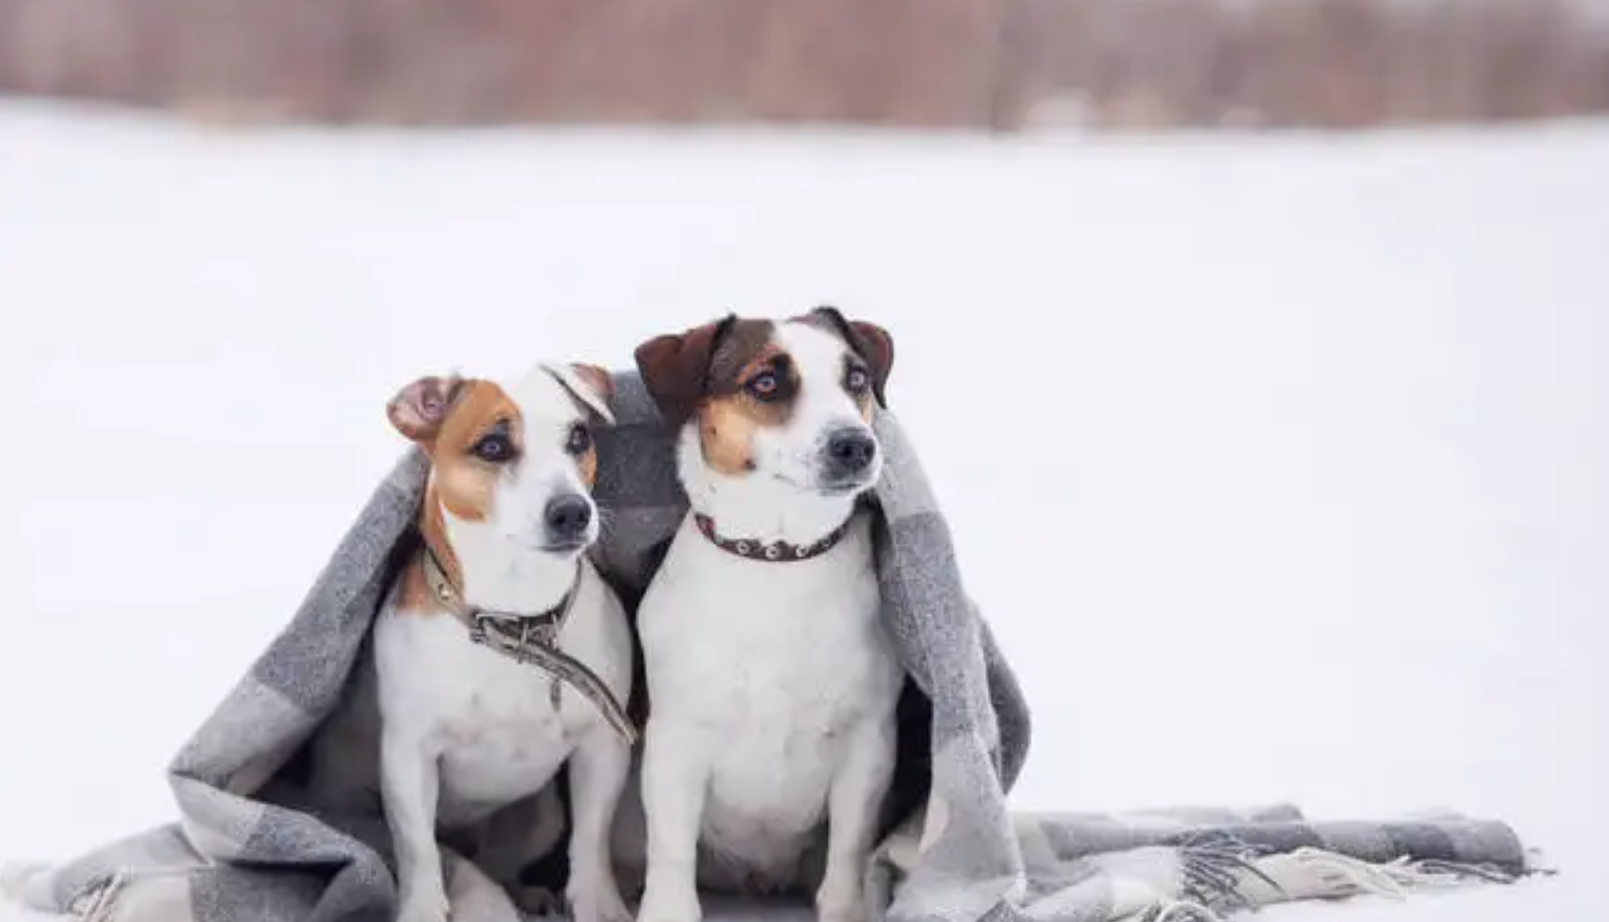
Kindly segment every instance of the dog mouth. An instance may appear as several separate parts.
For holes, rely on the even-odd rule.
[[[775,479],[798,491],[828,498],[841,498],[853,495],[869,487],[872,482],[871,478],[858,475],[839,479],[818,479],[810,483],[803,483],[794,478],[779,473],[774,475]]]
[[[506,539],[523,553],[538,553],[561,557],[572,556],[587,549],[595,542],[591,536],[581,536],[571,539],[556,540],[547,536],[521,536],[509,535]]]

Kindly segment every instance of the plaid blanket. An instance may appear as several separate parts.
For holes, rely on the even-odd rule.
[[[867,881],[893,921],[969,922],[1029,919],[1051,922],[1200,918],[1281,901],[1401,891],[1473,880],[1510,881],[1532,870],[1528,853],[1507,825],[1451,815],[1400,822],[1311,823],[1290,806],[1241,811],[1179,808],[1139,815],[1012,815],[1006,798],[1029,750],[1030,715],[1011,670],[962,585],[944,516],[895,417],[882,411],[875,424],[888,458],[876,495],[878,568],[886,616],[915,689],[902,702],[899,765],[891,798],[894,819],[867,869]],[[172,761],[169,772],[180,819],[55,866],[0,874],[25,905],[87,919],[127,922],[389,922],[396,895],[383,823],[370,805],[332,803],[308,787],[299,756],[340,699],[386,588],[411,544],[426,473],[424,457],[413,451],[379,485],[287,626]],[[673,468],[671,441],[635,374],[622,374],[613,405],[620,425],[599,435],[600,470],[596,490],[607,527],[593,559],[631,606],[640,595],[686,508]],[[711,902],[711,916],[771,917],[799,909]]]

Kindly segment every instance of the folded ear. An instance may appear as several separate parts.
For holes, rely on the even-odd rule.
[[[734,313],[719,320],[678,334],[661,335],[641,344],[635,351],[635,360],[645,386],[667,424],[677,430],[694,416],[705,394],[709,369],[716,350],[736,320]]]
[[[823,305],[811,310],[811,316],[828,324],[842,336],[846,342],[868,365],[871,371],[873,391],[880,405],[887,406],[885,390],[894,359],[894,348],[892,338],[886,329],[872,322],[848,320],[836,307]]]
[[[543,363],[542,367],[579,401],[607,424],[614,425],[615,418],[608,404],[614,393],[612,378],[608,371],[598,366],[584,363]]]
[[[388,419],[399,432],[414,442],[425,444],[434,440],[449,413],[463,382],[457,375],[423,377],[407,385],[396,394],[387,405]]]

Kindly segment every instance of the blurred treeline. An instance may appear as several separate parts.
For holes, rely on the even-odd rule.
[[[1475,122],[1609,112],[1609,33],[1586,0],[0,0],[0,92],[109,101],[223,119],[404,123],[707,123],[798,121],[1010,130],[1046,122],[1135,129],[1236,125],[1349,128],[1404,123]]]

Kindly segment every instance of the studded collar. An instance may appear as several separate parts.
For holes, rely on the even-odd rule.
[[[806,545],[793,544],[785,541],[763,542],[752,539],[737,539],[720,536],[713,519],[701,513],[694,513],[695,524],[702,535],[710,542],[721,549],[736,556],[763,562],[786,562],[807,560],[821,555],[835,547],[848,531],[852,519],[846,521],[820,540]]]

